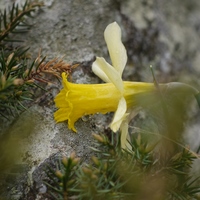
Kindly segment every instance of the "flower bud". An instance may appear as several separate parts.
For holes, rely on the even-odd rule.
[[[63,177],[63,173],[62,175],[61,171],[57,170],[55,173],[56,176],[60,179],[64,178]]]
[[[18,96],[21,96],[22,92],[23,91],[20,91],[16,92],[17,97]]]
[[[104,170],[106,171],[108,167],[108,164],[106,162],[103,167]]]
[[[31,84],[34,83],[34,80],[31,79],[26,81],[27,84]]]
[[[84,173],[91,176],[92,174],[92,170],[88,169],[90,168],[83,167],[82,169]]]
[[[103,137],[99,136],[101,135],[93,134],[93,137],[98,141],[102,143],[104,142],[104,141]]]
[[[2,75],[1,78],[0,82],[1,81],[2,88],[4,88],[4,87],[6,83],[6,76],[4,75]]]
[[[23,74],[24,77],[28,77],[27,76],[29,72],[28,68]]]
[[[18,79],[14,79],[13,84],[17,86],[19,85],[23,85],[24,82],[23,79],[16,78]]]
[[[74,151],[73,151],[70,156],[71,159],[73,160],[75,157],[76,156]]]
[[[10,65],[9,64],[12,59],[14,55],[14,53],[12,53],[8,56],[7,60],[6,65]]]
[[[69,181],[68,180],[67,185],[68,187],[74,184],[75,182],[75,180],[73,179]]]
[[[63,165],[66,167],[68,164],[68,159],[65,157],[63,157],[62,160]]]
[[[74,166],[77,165],[77,164],[80,160],[80,158],[74,158],[72,162],[73,167]]]
[[[97,180],[99,178],[95,175],[93,173],[91,177],[93,180]]]
[[[16,71],[14,70],[18,69],[19,65],[20,64],[17,65],[12,67],[11,70],[12,71]]]
[[[100,163],[97,157],[93,156],[91,157],[93,158],[91,158],[95,165],[99,166]]]

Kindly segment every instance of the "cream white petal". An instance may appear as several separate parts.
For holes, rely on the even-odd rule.
[[[113,67],[119,72],[122,77],[122,75],[123,71],[127,61],[127,55],[126,50],[122,42],[121,41],[121,30],[119,26],[115,21],[107,26],[104,32],[104,36],[107,46],[109,52]]]
[[[130,111],[128,116],[126,118],[121,124],[120,128],[121,136],[121,147],[124,149],[131,150],[132,148],[129,142],[127,141],[131,141],[130,136],[128,133],[128,125],[131,119],[133,119],[138,113],[140,109],[141,108],[137,108],[133,110],[130,109],[129,111]]]
[[[103,70],[102,70],[100,65],[98,64],[100,64],[99,59],[97,56],[95,63],[94,61],[92,65],[92,70],[94,74],[95,74],[101,79],[105,82],[110,83],[108,82],[112,82],[110,80]]]
[[[112,82],[115,86],[120,92],[123,92],[123,82],[120,73],[113,68],[110,64],[106,62],[104,58],[100,57],[97,57],[95,62],[96,63],[92,65],[92,69],[94,73],[105,81],[108,82]]]
[[[127,141],[128,135],[128,123],[125,119],[124,123],[123,121],[120,127],[121,135],[121,148],[124,149],[129,149],[127,148],[131,149],[130,145]],[[130,138],[129,139],[130,141]]]
[[[117,111],[115,112],[113,120],[111,124],[110,123],[110,127],[114,132],[118,131],[121,125],[121,124],[125,119],[128,115],[128,113],[126,113],[127,107],[126,101],[124,97],[122,97],[119,102],[118,105]]]

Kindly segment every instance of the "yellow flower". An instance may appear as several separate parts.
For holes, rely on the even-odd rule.
[[[154,89],[154,85],[150,83],[146,83],[130,82],[122,81],[122,74],[127,61],[127,55],[126,50],[124,46],[121,41],[121,30],[117,23],[115,22],[108,25],[104,32],[104,36],[112,63],[113,66],[106,62],[104,58],[98,56],[92,66],[93,72],[103,80],[108,83],[102,84],[77,84],[71,83],[67,81],[67,77],[65,73],[62,74],[64,88],[61,91],[56,97],[55,100],[56,106],[60,109],[56,111],[54,116],[56,121],[60,122],[68,120],[68,124],[69,128],[75,131],[74,123],[82,116],[96,113],[100,113],[115,112],[113,120],[110,126],[113,131],[115,132],[119,130],[121,125],[121,143],[123,148],[125,148],[126,139],[128,131],[127,119],[128,113],[126,114],[127,108],[131,108],[135,107],[137,103],[134,98],[135,95],[152,90]]]
[[[113,112],[117,110],[119,102],[121,97],[121,93],[118,90],[112,83],[98,84],[77,84],[68,82],[67,76],[64,72],[62,75],[64,88],[60,92],[55,99],[56,107],[60,108],[54,114],[56,122],[60,122],[68,120],[68,125],[69,129],[71,129],[76,132],[74,124],[78,119],[85,115],[100,113],[104,114],[109,112]],[[140,94],[144,92],[151,91],[154,87],[154,85],[145,83],[123,81],[124,89],[124,97],[127,103],[127,107],[130,108],[136,106],[136,102],[134,98],[134,95]]]

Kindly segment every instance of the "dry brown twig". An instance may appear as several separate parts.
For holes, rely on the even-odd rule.
[[[55,58],[47,62],[44,62],[45,58],[41,59],[41,55],[39,52],[39,54],[36,60],[35,59],[35,63],[36,67],[34,71],[33,69],[30,74],[31,79],[34,80],[47,83],[50,83],[50,81],[45,79],[44,76],[46,74],[50,74],[58,78],[61,78],[61,74],[64,72],[68,74],[69,76],[72,72],[72,70],[79,66],[79,63],[75,64],[71,64],[67,63],[62,59],[64,58]]]

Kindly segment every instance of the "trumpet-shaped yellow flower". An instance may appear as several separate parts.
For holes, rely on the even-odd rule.
[[[56,105],[59,109],[55,112],[54,116],[56,121],[60,122],[68,120],[68,124],[69,128],[75,131],[74,123],[82,116],[96,113],[100,113],[115,112],[113,120],[111,124],[111,129],[115,132],[119,129],[122,123],[121,129],[123,136],[122,147],[125,147],[125,140],[127,133],[125,129],[127,123],[122,122],[126,120],[128,113],[126,113],[127,109],[136,106],[136,102],[133,96],[154,89],[154,85],[148,83],[128,82],[122,81],[122,74],[127,61],[127,55],[126,50],[124,46],[121,41],[121,30],[117,23],[115,22],[108,25],[104,32],[104,36],[108,49],[112,63],[112,65],[106,62],[104,58],[98,56],[92,66],[93,72],[103,80],[107,83],[103,84],[77,84],[71,83],[67,81],[67,77],[65,73],[62,74],[64,88],[61,91],[56,97],[55,100]]]
[[[64,72],[62,75],[64,88],[60,92],[56,97],[55,100],[56,105],[59,109],[55,112],[54,116],[56,121],[60,122],[68,120],[68,127],[74,131],[76,131],[74,124],[79,118],[85,115],[93,114],[98,113],[102,113],[104,114],[109,112],[113,112],[117,110],[119,102],[121,98],[121,94],[118,90],[112,83],[98,84],[77,84],[68,82],[67,76]],[[136,102],[133,95],[135,95],[152,90],[154,88],[153,84],[149,84],[137,82],[123,82],[124,88],[124,98],[127,104],[128,108],[136,106]]]

